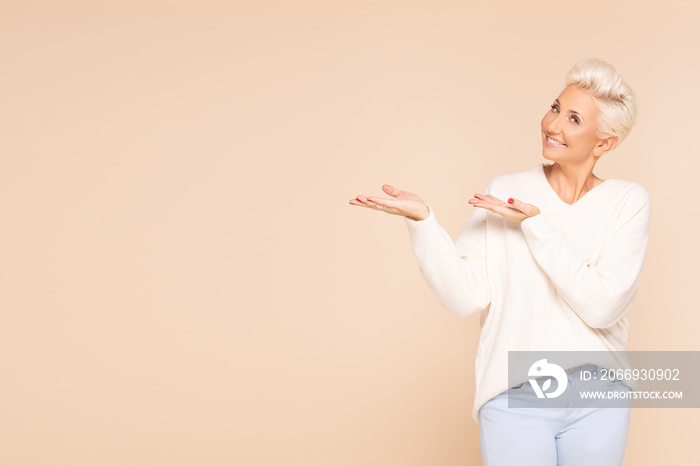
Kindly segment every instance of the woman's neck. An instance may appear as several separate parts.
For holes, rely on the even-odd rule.
[[[595,176],[592,172],[593,166],[587,167],[576,167],[563,165],[556,163],[545,166],[544,171],[546,177],[551,187],[563,201],[569,204],[573,204],[583,197],[590,190],[605,181]]]

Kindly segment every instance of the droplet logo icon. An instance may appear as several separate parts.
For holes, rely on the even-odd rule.
[[[528,380],[538,398],[555,398],[561,395],[567,389],[567,382],[566,371],[556,364],[548,363],[546,359],[541,359],[532,364],[528,372],[528,377],[535,377]],[[541,389],[536,379],[543,376],[552,377],[557,380],[557,387],[551,393],[547,391],[552,387],[552,378],[545,379]]]

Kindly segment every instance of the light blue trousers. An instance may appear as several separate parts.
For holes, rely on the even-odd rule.
[[[620,466],[624,455],[631,415],[631,401],[622,401],[622,407],[551,408],[539,407],[532,408],[508,407],[508,397],[517,397],[519,401],[536,399],[535,391],[528,381],[492,398],[481,407],[479,414],[480,444],[483,466],[511,466],[515,465],[534,466]],[[600,373],[597,365],[587,364],[566,370],[569,386],[562,397],[571,392],[570,387],[579,390],[616,391],[631,391],[622,382],[596,379],[583,381],[580,374],[582,370]],[[619,400],[615,406],[621,406]]]

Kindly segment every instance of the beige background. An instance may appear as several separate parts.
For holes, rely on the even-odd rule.
[[[472,209],[466,201],[498,174],[528,169],[542,162],[539,121],[561,88],[566,70],[580,59],[596,56],[614,63],[638,93],[642,111],[631,137],[599,163],[597,176],[639,181],[652,193],[653,209],[649,250],[636,304],[630,314],[632,350],[697,350],[698,185],[700,82],[698,2],[483,2],[266,2],[164,1],[7,1],[0,8],[1,195],[3,224],[0,233],[0,463],[4,465],[480,465],[477,424],[471,419],[474,357],[479,328],[477,318],[460,319],[441,308],[420,275],[402,219],[347,204],[356,194],[377,195],[383,182],[417,193],[434,206],[438,221],[454,237]],[[696,460],[698,409],[636,409],[634,413],[624,465],[689,464]]]

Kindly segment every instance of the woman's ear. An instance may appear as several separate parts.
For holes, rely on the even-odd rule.
[[[599,140],[595,148],[595,155],[600,156],[609,151],[613,149],[617,144],[619,140],[619,136],[609,136],[611,137],[604,138]]]

